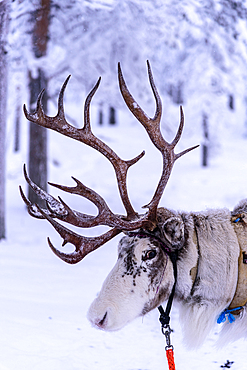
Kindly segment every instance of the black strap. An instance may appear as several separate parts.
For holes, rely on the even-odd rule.
[[[171,259],[173,266],[174,275],[174,279],[175,279],[173,287],[167,303],[166,310],[163,309],[162,305],[158,306],[158,309],[160,313],[160,317],[159,320],[161,323],[162,327],[169,325],[170,319],[170,313],[174,296],[177,279],[177,263],[178,255],[177,251],[175,252],[171,252],[169,255]]]

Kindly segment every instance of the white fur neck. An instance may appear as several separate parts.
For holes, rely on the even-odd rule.
[[[228,210],[214,211],[210,210],[204,217],[199,213],[191,215],[185,214],[181,217],[187,218],[186,222],[188,235],[187,244],[181,253],[178,262],[178,279],[176,293],[176,298],[179,303],[180,318],[183,329],[185,342],[190,348],[200,346],[215,325],[218,317],[223,310],[228,307],[233,298],[235,292],[237,281],[239,248],[236,236],[230,224],[230,214]],[[192,268],[196,269],[196,273],[195,280],[191,277]],[[224,232],[224,228],[229,230]],[[207,232],[207,238],[204,237]]]

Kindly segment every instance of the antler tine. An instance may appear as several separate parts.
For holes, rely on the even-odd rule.
[[[94,203],[95,205],[99,210],[99,212],[101,212],[105,209],[109,210],[109,208],[106,203],[104,199],[97,193],[91,189],[87,187],[81,182],[79,180],[72,176],[72,179],[76,182],[76,186],[72,187],[65,186],[58,184],[48,182],[48,184],[61,190],[69,193],[83,196],[87,199]]]
[[[42,212],[38,211],[42,208],[37,208],[37,204],[32,204],[25,196],[20,186],[21,195],[28,209],[30,215],[37,218],[44,218],[43,213],[53,218],[57,218],[63,221],[78,227],[89,228],[96,226],[103,225],[124,230],[132,230],[141,227],[143,218],[139,217],[135,220],[129,220],[125,217],[113,213],[110,209],[107,204],[101,196],[93,190],[87,187],[77,179],[73,177],[71,178],[76,182],[76,186],[70,187],[49,182],[50,185],[68,193],[79,195],[84,197],[93,203],[98,209],[98,214],[95,216],[87,215],[77,211],[73,210],[58,196],[58,200],[44,191],[44,190],[37,186],[28,176],[25,165],[24,166],[24,175],[27,182],[36,194],[42,199],[46,201],[48,210],[42,209]]]
[[[181,137],[184,125],[184,115],[182,106],[180,106],[180,122],[176,135],[171,144],[170,144],[172,148],[176,148],[175,147],[179,141]]]
[[[160,131],[160,123],[162,112],[162,105],[161,100],[154,82],[150,65],[148,61],[147,62],[149,79],[150,83],[156,102],[156,110],[153,118],[150,118],[142,109],[138,104],[129,91],[125,82],[121,69],[120,63],[118,63],[118,74],[120,90],[124,99],[126,104],[132,113],[139,121],[143,126],[147,132],[151,140],[156,147],[160,150],[166,145],[169,145],[164,139]]]
[[[71,77],[71,75],[68,75],[68,76],[63,84],[59,94],[58,103],[58,109],[57,116],[64,118],[65,117],[64,112],[64,106],[63,102],[64,98],[64,93],[68,83]]]
[[[174,149],[175,147],[179,141],[181,137],[184,125],[184,118],[183,109],[181,105],[180,107],[180,124],[176,135],[174,139],[171,144],[171,145]],[[191,147],[179,153],[175,154],[175,160],[176,160],[187,153],[199,147],[199,145],[197,145],[192,147]]]
[[[161,99],[158,92],[155,84],[154,81],[150,64],[148,60],[147,59],[148,74],[151,87],[156,101],[156,111],[154,116],[152,120],[153,122],[157,122],[158,126],[159,124],[161,119],[162,113],[162,104]]]
[[[176,135],[174,139],[171,144],[170,144],[172,148],[176,148],[175,147],[179,141],[181,137],[184,125],[184,118],[183,109],[181,105],[180,108],[180,124]],[[194,149],[200,146],[198,145],[191,147],[177,154],[175,154],[175,160],[176,160],[185,154]]]
[[[30,178],[27,173],[25,163],[23,167],[24,176],[28,184],[40,198],[46,201],[48,210],[42,209],[42,212],[38,211],[42,208],[37,208],[36,204],[32,204],[26,197],[21,187],[20,188],[20,192],[23,200],[27,206],[28,211],[31,216],[38,218],[44,218],[43,213],[53,218],[57,218],[78,227],[89,228],[100,225],[105,225],[111,227],[117,226],[122,229],[135,228],[141,225],[141,221],[138,220],[131,223],[127,220],[123,219],[123,217],[119,215],[115,215],[110,209],[102,197],[94,191],[83,184],[77,179],[73,177],[71,178],[76,182],[76,186],[70,187],[52,183],[49,182],[48,184],[61,190],[69,193],[79,195],[84,197],[93,203],[98,209],[98,215],[94,216],[84,214],[73,210],[58,196],[58,200],[36,185]]]
[[[179,127],[176,135],[172,143],[169,143],[164,139],[160,129],[160,123],[162,111],[162,103],[155,84],[152,73],[149,61],[147,61],[148,73],[150,83],[156,102],[156,111],[153,118],[148,117],[144,111],[142,110],[129,91],[124,80],[119,62],[118,67],[118,73],[120,90],[127,106],[133,114],[140,122],[143,125],[155,147],[161,152],[163,159],[163,168],[161,177],[153,197],[149,204],[145,205],[143,208],[148,208],[148,218],[149,222],[145,222],[145,227],[151,229],[155,228],[156,222],[158,205],[170,176],[174,163],[177,159],[191,150],[195,149],[197,146],[188,149],[178,154],[174,154],[174,149],[181,137],[184,124],[184,117],[182,107],[180,107],[181,118]]]
[[[112,229],[101,235],[97,237],[85,237],[78,234],[72,231],[60,224],[51,217],[44,212],[38,205],[37,207],[40,212],[52,225],[62,238],[63,242],[62,247],[69,243],[75,246],[75,251],[71,253],[64,253],[55,248],[48,237],[48,243],[52,251],[61,259],[66,262],[71,264],[75,264],[79,262],[88,254],[93,251],[97,249],[101,246],[120,233],[121,231],[116,228]]]
[[[131,166],[144,156],[145,150],[136,157],[130,160],[126,161],[122,160],[115,152],[104,143],[93,135],[91,130],[90,117],[90,104],[93,96],[99,86],[101,79],[99,78],[98,82],[92,90],[88,95],[85,102],[84,113],[84,125],[83,129],[84,133],[88,135],[88,141],[80,140],[94,148],[100,152],[110,161],[114,168],[116,176],[121,199],[126,210],[127,214],[127,219],[131,220],[136,218],[137,215],[132,206],[129,199],[127,189],[127,172],[130,166]]]
[[[68,193],[79,195],[84,197],[93,203],[98,209],[98,215],[94,216],[86,216],[76,211],[71,210],[59,196],[59,199],[70,215],[69,220],[67,217],[63,220],[70,223],[76,226],[80,227],[89,228],[95,226],[102,225],[106,225],[112,227],[116,226],[116,223],[126,223],[126,221],[122,220],[120,216],[115,215],[109,208],[107,204],[103,198],[97,193],[83,184],[76,178],[72,177],[72,179],[76,182],[76,186],[70,187],[52,183],[49,182],[50,185]]]
[[[27,174],[26,166],[24,163],[23,167],[23,171],[25,179],[34,192],[43,200],[45,200],[53,211],[53,213],[56,208],[56,213],[60,215],[61,216],[65,216],[67,213],[62,204],[55,198],[42,189],[33,182]],[[23,191],[21,187],[20,186],[20,191],[22,198],[26,204],[29,212],[32,216],[39,218],[43,218],[42,216],[37,210],[36,206],[31,203],[25,196]],[[46,209],[44,213],[47,213]]]
[[[23,167],[24,176],[28,184],[37,195],[42,199],[46,201],[47,206],[48,210],[44,209],[42,214],[34,203],[33,205],[26,197],[20,185],[20,195],[27,206],[28,211],[31,216],[42,219],[44,218],[43,213],[50,216],[50,217],[57,218],[61,220],[69,223],[79,227],[92,227],[97,225],[104,224],[102,217],[99,221],[98,217],[83,214],[83,213],[73,211],[64,201],[63,202],[59,196],[59,201],[55,198],[36,185],[30,178],[27,173],[25,163]],[[58,188],[65,191],[81,195],[78,191],[76,193],[77,187],[71,187],[71,188],[60,185],[49,183],[49,184]],[[97,197],[98,203],[95,201],[95,205],[99,207],[100,199],[104,201],[100,196]],[[83,187],[84,185],[75,179]],[[101,208],[100,217],[103,212]],[[71,191],[66,189],[73,189]]]
[[[35,122],[35,120],[36,122],[38,115],[41,119],[44,114],[41,101],[44,93],[45,89],[43,89],[38,96],[37,101],[36,109],[33,113],[29,113],[26,108],[26,107],[25,103],[23,106],[23,110],[26,118],[30,121]]]
[[[151,87],[156,101],[156,109],[155,114],[153,118],[148,117],[146,114],[138,104],[129,91],[125,82],[122,72],[121,67],[119,62],[118,64],[118,74],[120,90],[127,106],[133,114],[140,122],[146,129],[154,125],[158,127],[160,122],[162,111],[162,103],[156,87],[154,82],[149,61],[147,61],[148,71],[149,78]]]
[[[37,207],[28,200],[25,195],[23,191],[21,186],[19,186],[19,188],[20,194],[23,200],[27,207],[28,213],[33,217],[41,219],[45,219],[44,218],[40,212],[38,211]]]
[[[70,76],[69,76],[64,83],[60,92],[58,104],[58,114],[54,117],[50,117],[44,114],[41,103],[42,94],[40,94],[36,110],[33,114],[28,112],[24,105],[24,112],[27,119],[40,125],[51,129],[81,142],[95,149],[105,156],[110,161],[114,168],[117,180],[119,190],[122,201],[127,213],[127,219],[131,220],[135,219],[137,215],[130,202],[127,189],[127,172],[130,166],[137,162],[146,153],[143,152],[133,159],[128,161],[123,160],[109,147],[92,133],[90,123],[90,116],[89,112],[91,100],[99,86],[101,79],[99,78],[96,84],[88,95],[86,99],[84,110],[84,116],[85,118],[84,127],[81,129],[76,128],[67,122],[64,115],[63,102],[63,98],[64,92],[69,80]]]
[[[101,77],[100,77],[97,82],[93,89],[91,91],[88,95],[85,101],[84,110],[84,131],[87,132],[91,132],[90,115],[90,104],[93,97],[99,86],[101,81]]]
[[[65,262],[71,264],[75,264],[79,262],[88,254],[93,251],[94,251],[106,243],[120,233],[122,231],[115,228],[108,231],[104,234],[98,237],[85,237],[78,235],[78,237],[71,235],[68,242],[74,245],[78,240],[79,249],[71,253],[64,253],[57,249],[51,242],[49,237],[47,238],[49,246],[55,255]],[[66,230],[70,231],[69,229]]]
[[[63,121],[63,125],[62,126],[67,129],[69,127],[74,128],[65,121],[63,102],[64,93],[68,83],[71,76],[72,75],[69,75],[63,84],[59,94],[58,105],[58,111],[56,116],[54,117],[50,117],[45,114],[43,108],[42,103],[42,99],[45,89],[42,90],[38,96],[37,101],[36,108],[34,112],[32,113],[28,112],[25,103],[23,106],[24,113],[27,119],[32,122],[39,124],[41,126],[52,129],[59,132],[59,127],[58,123],[60,123],[61,119]],[[59,121],[58,118],[59,117],[60,120]]]

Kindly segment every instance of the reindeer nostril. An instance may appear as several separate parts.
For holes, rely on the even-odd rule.
[[[107,314],[107,312],[106,312],[103,318],[101,318],[103,319],[98,322],[98,326],[99,326],[103,327],[106,320]]]

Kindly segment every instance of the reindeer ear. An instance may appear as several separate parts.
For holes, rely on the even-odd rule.
[[[168,243],[169,243],[169,247],[173,250],[182,248],[182,247],[184,243],[184,226],[183,222],[181,218],[174,216],[176,217],[171,217],[166,220],[163,224],[162,227],[163,235]]]

